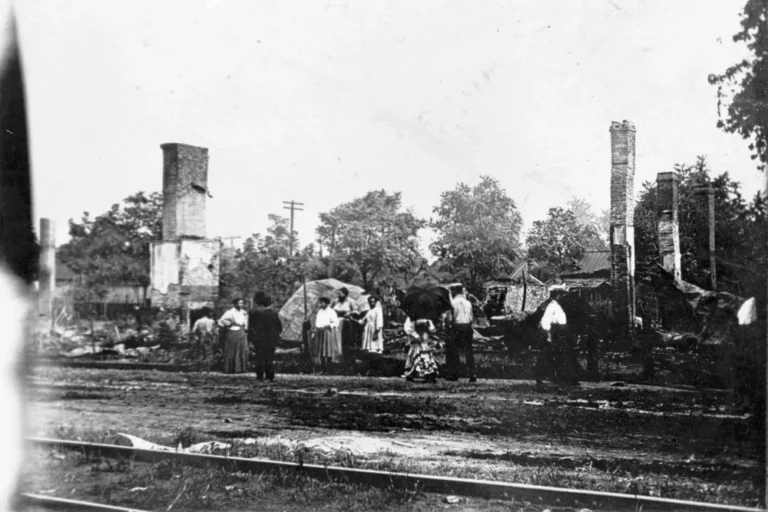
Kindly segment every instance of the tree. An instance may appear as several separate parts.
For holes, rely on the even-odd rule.
[[[59,254],[62,261],[83,277],[84,288],[92,291],[98,295],[104,295],[107,286],[119,284],[139,284],[145,286],[149,284],[150,242],[162,238],[162,194],[139,192],[126,198],[122,205],[114,204],[109,211],[94,218],[85,211],[79,223],[70,219],[69,224],[70,241],[59,248]]]
[[[607,250],[607,244],[610,226],[610,212],[604,209],[599,215],[595,213],[590,203],[584,198],[573,197],[567,204],[567,209],[572,211],[578,225],[586,227],[590,227],[595,236],[591,238],[587,243],[586,250],[596,251]]]
[[[590,225],[580,224],[572,209],[550,208],[546,220],[535,221],[526,239],[529,257],[539,261],[545,261],[557,274],[578,268],[579,263],[587,249],[599,239],[596,230]]]
[[[375,281],[392,275],[396,275],[404,272],[422,259],[418,242],[418,231],[427,225],[424,220],[416,218],[410,210],[402,210],[401,192],[389,193],[384,190],[368,192],[365,196],[338,206],[330,211],[320,215],[321,224],[317,229],[318,239],[333,251],[334,260],[339,259],[345,260],[354,267],[364,288],[371,289]]]
[[[325,265],[314,255],[314,247],[312,243],[291,257],[289,253],[290,231],[288,219],[271,213],[269,217],[271,224],[267,229],[267,235],[254,234],[245,241],[243,248],[230,255],[226,266],[227,272],[222,271],[222,287],[227,289],[229,294],[236,293],[249,295],[260,289],[272,297],[276,305],[280,305],[286,301],[303,282],[303,279],[312,280],[325,277]],[[222,269],[226,258],[222,257]]]
[[[747,0],[742,13],[741,30],[732,37],[735,42],[744,42],[751,53],[751,57],[731,66],[722,74],[709,76],[709,83],[718,87],[718,101],[719,127],[730,133],[737,133],[745,139],[753,139],[748,148],[753,152],[752,158],[760,162],[759,169],[764,171],[767,159],[768,139],[768,4],[765,0]],[[725,102],[729,103],[724,113],[723,109]]]
[[[465,274],[471,294],[478,294],[484,281],[492,278],[500,272],[510,272],[521,251],[519,237],[522,225],[522,218],[514,202],[494,178],[482,175],[479,183],[473,187],[461,183],[453,190],[442,193],[440,204],[432,210],[437,216],[430,224],[437,234],[437,239],[429,246],[434,255],[448,262],[448,270],[457,275]]]

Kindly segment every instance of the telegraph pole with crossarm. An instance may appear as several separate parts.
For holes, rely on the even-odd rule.
[[[303,211],[303,209],[299,207],[305,204],[296,202],[292,200],[290,201],[283,201],[284,205],[284,209],[290,209],[290,232],[289,253],[290,257],[293,257],[294,235],[294,211]]]

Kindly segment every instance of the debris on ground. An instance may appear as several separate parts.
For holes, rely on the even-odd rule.
[[[219,450],[225,450],[231,448],[231,444],[214,441],[203,442],[192,445],[186,448],[172,448],[147,441],[138,437],[127,434],[118,433],[116,438],[114,439],[114,443],[119,446],[126,446],[144,450],[161,451],[178,451],[186,453],[209,454]]]

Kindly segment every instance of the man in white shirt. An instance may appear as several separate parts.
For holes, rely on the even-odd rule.
[[[204,308],[201,312],[202,316],[195,322],[190,334],[197,337],[197,349],[200,355],[200,364],[199,368],[201,372],[205,367],[205,371],[209,372],[213,356],[213,347],[214,343],[216,322],[211,317],[211,313],[208,308]]]
[[[551,290],[550,298],[539,324],[540,328],[546,336],[546,342],[538,359],[535,372],[537,385],[540,385],[549,368],[554,381],[559,382],[568,380],[572,383],[576,383],[569,370],[572,366],[568,360],[571,356],[568,352],[567,321],[567,317],[559,302],[560,297],[565,294],[564,290]]]
[[[452,334],[446,344],[446,352],[447,380],[458,380],[458,367],[460,363],[460,351],[464,351],[466,364],[468,369],[470,382],[476,382],[474,354],[472,349],[473,331],[473,316],[472,305],[466,298],[463,286],[457,286],[454,290],[454,295],[452,299],[453,318],[452,325]]]

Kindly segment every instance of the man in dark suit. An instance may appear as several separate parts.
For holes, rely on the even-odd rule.
[[[278,315],[275,311],[270,308],[272,302],[271,298],[260,292],[254,296],[254,309],[249,313],[248,322],[248,339],[254,348],[256,355],[256,367],[257,379],[261,380],[265,377],[271,382],[275,376],[273,363],[276,346],[279,341],[283,327]]]

